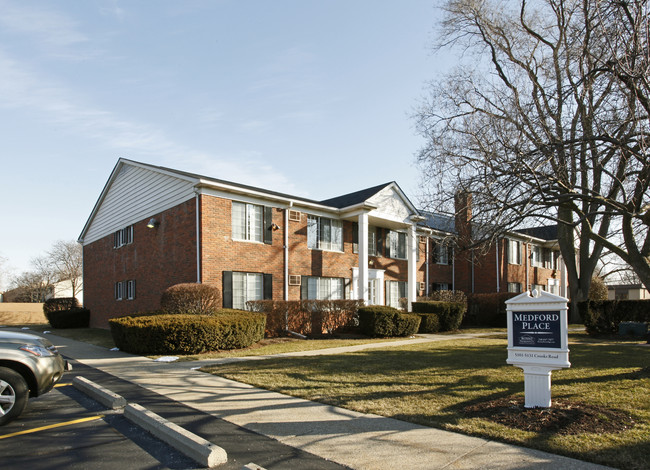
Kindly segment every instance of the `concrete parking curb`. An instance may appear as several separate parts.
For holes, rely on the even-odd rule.
[[[186,430],[137,404],[133,403],[126,406],[124,410],[124,416],[130,421],[146,430],[156,437],[169,444],[178,450],[202,465],[209,467],[216,466],[227,462],[227,454],[224,449]]]
[[[80,376],[75,376],[72,381],[75,388],[79,389],[81,391],[106,407],[110,409],[115,409],[124,408],[127,404],[125,399],[121,396],[116,394],[85,378]]]

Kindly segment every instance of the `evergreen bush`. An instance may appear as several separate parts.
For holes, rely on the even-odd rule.
[[[412,302],[413,313],[422,316],[427,316],[436,315],[438,322],[438,331],[456,331],[460,326],[467,310],[467,304],[460,302],[430,301]],[[435,321],[429,318],[425,321],[423,317],[419,332],[436,332],[434,322]],[[428,331],[423,331],[425,327]]]
[[[56,298],[47,299],[43,304],[43,311],[46,316],[51,312],[64,310],[68,310],[79,307],[79,304],[76,298],[72,297]]]
[[[212,351],[245,348],[263,339],[266,319],[265,315],[257,313],[230,309],[222,309],[212,315],[163,314],[153,315],[137,315],[120,317],[108,320],[115,345],[124,351],[136,354],[158,355],[173,354],[196,354]]]
[[[592,300],[578,303],[579,313],[588,333],[593,335],[602,334],[613,334],[618,333],[620,322],[650,322],[650,300]]]
[[[359,318],[359,325],[362,333],[368,336],[379,337],[405,336],[409,336],[417,333],[421,321],[419,316],[404,313],[397,309],[386,306],[368,306],[359,308],[358,312]]]
[[[90,312],[87,308],[75,307],[65,310],[54,310],[46,313],[46,317],[52,328],[60,329],[73,328],[86,328],[89,326]]]
[[[182,283],[171,286],[164,291],[161,298],[161,309],[167,314],[182,314],[205,315],[214,313],[218,310],[221,301],[220,290],[216,287],[208,284],[190,283]]]

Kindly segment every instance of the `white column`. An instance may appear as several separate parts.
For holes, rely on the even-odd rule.
[[[414,223],[409,227],[408,238],[408,284],[407,288],[408,312],[412,311],[412,302],[416,301],[417,289],[417,242],[416,227]]]
[[[359,268],[358,285],[358,299],[363,300],[367,305],[368,301],[368,283],[369,279],[368,260],[368,213],[361,213],[358,218],[358,264]]]

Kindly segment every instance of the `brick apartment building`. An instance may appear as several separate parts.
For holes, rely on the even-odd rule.
[[[395,181],[323,201],[317,201],[120,158],[111,174],[79,238],[83,247],[84,267],[84,305],[91,310],[91,327],[106,327],[110,317],[157,309],[162,291],[169,286],[183,282],[211,283],[221,288],[223,307],[244,308],[246,301],[260,299],[296,300],[301,299],[352,298],[365,299],[366,303],[399,306],[399,298],[407,298],[409,303],[435,289],[458,289],[470,292],[522,291],[537,286],[561,295],[562,271],[552,228],[510,234],[493,247],[494,257],[471,261],[454,256],[453,240],[470,221],[417,211]]]

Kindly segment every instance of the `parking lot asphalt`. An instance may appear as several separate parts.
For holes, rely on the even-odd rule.
[[[72,377],[68,376],[52,391],[30,401],[26,410],[18,419],[0,428],[0,453],[2,457],[0,467],[8,469],[50,469],[54,468],[114,470],[133,469],[186,469],[197,467],[194,462],[170,446],[153,437],[128,421],[120,414],[106,409],[74,388],[70,382]]]
[[[130,469],[186,469],[202,467],[171,446],[159,440],[126,419],[121,412],[107,409],[71,385],[74,376],[80,376],[98,383],[132,402],[137,403],[194,433],[218,444],[228,452],[228,462],[218,467],[225,470],[240,469],[252,462],[266,469],[300,469],[331,470],[347,468],[212,416],[150,391],[132,383],[70,359],[73,367],[53,391],[29,402],[27,409],[21,417],[0,429],[0,452],[3,468],[49,469],[53,468],[117,470]]]

